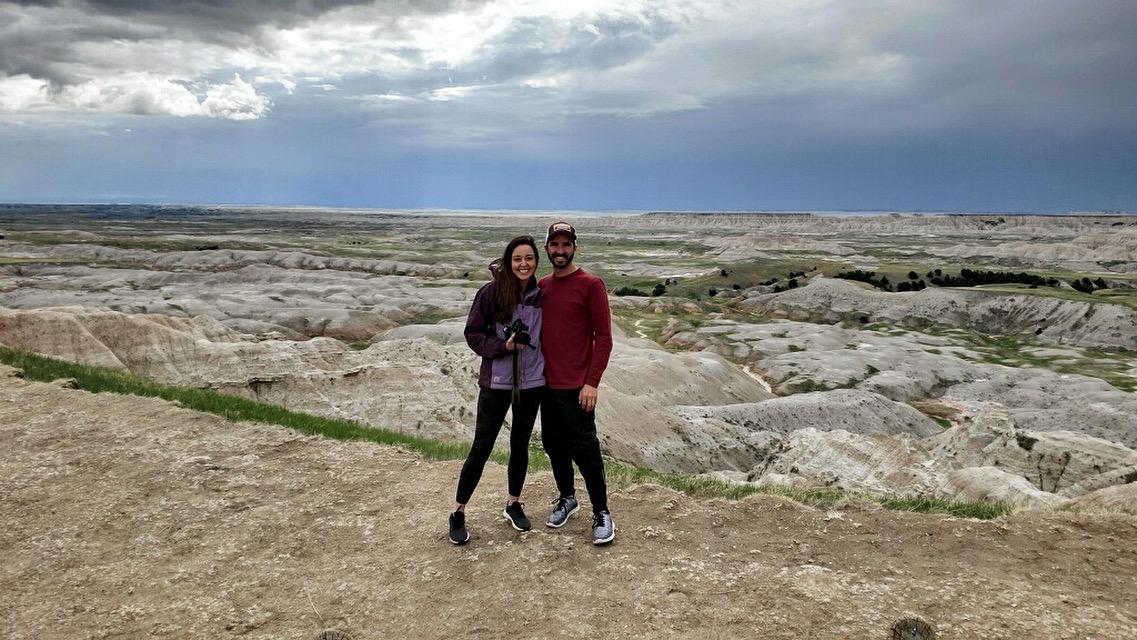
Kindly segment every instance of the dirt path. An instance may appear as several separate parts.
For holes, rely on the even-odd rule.
[[[606,550],[586,544],[586,519],[578,517],[562,530],[515,534],[498,519],[505,470],[492,464],[471,507],[472,544],[459,549],[444,541],[444,527],[460,462],[428,463],[395,448],[301,437],[284,429],[231,423],[157,400],[89,393],[11,378],[0,368],[0,558],[0,627],[5,638],[315,638],[321,628],[345,627],[358,639],[441,637],[885,638],[892,621],[913,613],[931,622],[941,638],[1137,638],[1137,518],[1052,514],[1017,515],[994,523],[861,509],[824,513],[768,496],[738,502],[698,501],[653,485],[620,490],[611,499],[620,537]],[[543,518],[553,485],[548,474],[538,474],[526,490],[533,519]]]

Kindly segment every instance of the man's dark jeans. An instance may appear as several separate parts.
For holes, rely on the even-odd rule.
[[[542,442],[550,460],[555,480],[561,497],[575,495],[573,461],[577,465],[585,482],[594,513],[607,510],[607,492],[603,461],[595,424],[595,411],[583,411],[579,403],[580,388],[564,390],[560,389],[547,389],[541,408],[542,426]]]

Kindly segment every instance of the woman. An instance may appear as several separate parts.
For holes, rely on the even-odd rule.
[[[531,527],[519,498],[527,471],[529,443],[545,384],[543,359],[540,348],[541,326],[540,292],[535,277],[538,260],[537,246],[531,236],[518,236],[508,243],[501,258],[490,264],[493,281],[482,287],[475,296],[465,327],[466,342],[482,358],[474,442],[461,470],[456,495],[456,507],[449,520],[450,542],[463,545],[470,539],[464,523],[466,506],[478,483],[509,408],[513,408],[508,469],[508,498],[502,515],[517,531],[527,531]]]

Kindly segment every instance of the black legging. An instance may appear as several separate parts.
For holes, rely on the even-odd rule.
[[[477,411],[474,441],[460,473],[456,497],[457,504],[467,504],[479,482],[511,403],[512,391],[480,388]],[[508,466],[508,490],[510,496],[520,496],[528,468],[529,442],[545,387],[521,390],[518,403],[514,410],[510,439],[510,450]]]

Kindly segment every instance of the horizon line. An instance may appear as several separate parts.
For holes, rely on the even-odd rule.
[[[884,214],[957,215],[1004,215],[1137,216],[1137,211],[1107,209],[1089,210],[1037,210],[1029,211],[968,209],[876,208],[822,209],[807,208],[747,209],[607,209],[540,208],[432,207],[352,206],[308,204],[225,203],[202,203],[143,201],[73,201],[59,202],[43,201],[21,202],[0,202],[0,207],[8,208],[24,206],[33,207],[74,207],[81,206],[104,207],[160,207],[281,210],[286,211],[318,210],[372,212],[394,212],[415,214],[448,213],[500,214],[509,215],[535,215],[539,216],[569,213],[579,215],[638,215],[657,214],[680,215],[819,214],[858,214],[863,215]]]

